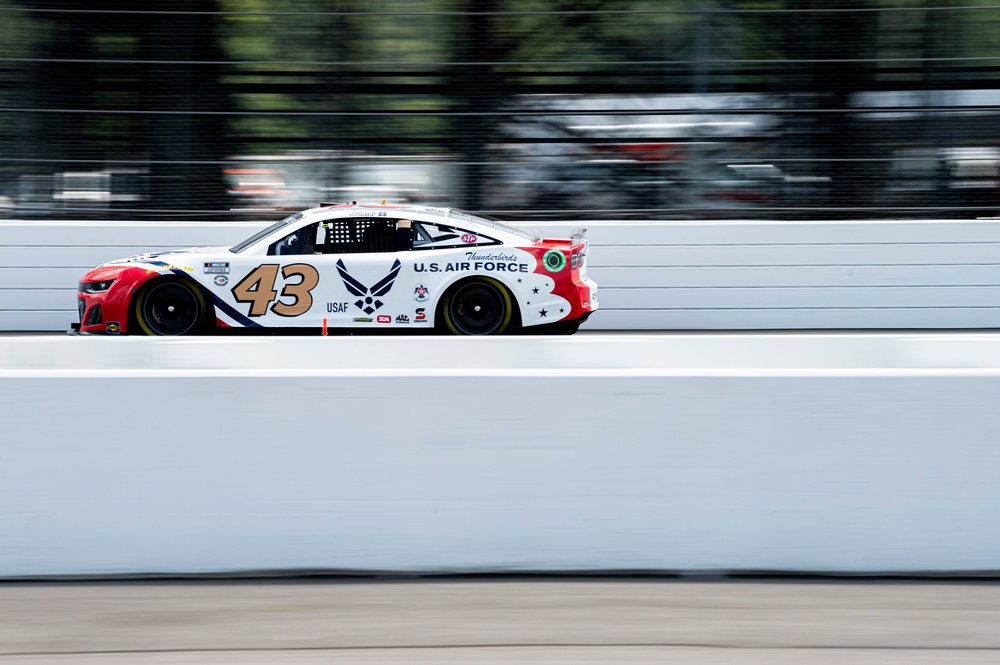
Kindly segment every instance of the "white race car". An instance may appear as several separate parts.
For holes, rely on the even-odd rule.
[[[415,205],[329,204],[296,213],[232,247],[206,247],[145,254],[107,263],[87,273],[78,286],[79,323],[72,326],[85,333],[168,335],[199,334],[226,329],[309,329],[325,333],[329,329],[366,330],[421,329],[469,335],[502,334],[521,330],[529,332],[573,332],[598,308],[596,284],[586,276],[587,241],[582,230],[569,239],[543,239],[484,216],[456,210]]]

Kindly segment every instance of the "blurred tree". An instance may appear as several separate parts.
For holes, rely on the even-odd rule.
[[[712,108],[708,95],[726,95],[733,105],[750,93],[780,128],[764,136],[732,138],[727,145],[749,142],[787,160],[787,169],[831,178],[830,200],[809,199],[816,208],[877,205],[894,153],[914,147],[996,146],[998,117],[982,92],[1000,89],[996,51],[1000,43],[1000,14],[991,0],[843,0],[835,5],[815,0],[416,0],[152,0],[146,3],[7,0],[0,8],[0,136],[8,161],[0,161],[6,176],[149,163],[153,208],[224,210],[223,163],[232,156],[310,154],[337,164],[352,150],[381,155],[443,155],[467,165],[458,193],[466,206],[485,206],[484,184],[495,174],[487,163],[501,160],[492,147],[516,137],[525,146],[535,137],[556,145],[597,139],[560,127],[544,111],[556,96],[582,115],[616,117],[649,129],[629,133],[629,140],[657,142],[670,137],[642,115],[758,113],[757,108]],[[856,112],[857,104],[876,102],[925,108],[893,115]],[[684,98],[689,109],[657,107],[650,99]],[[955,104],[976,105],[976,113],[953,113]]]
[[[870,68],[863,60],[870,52],[877,30],[878,13],[867,11],[848,11],[852,8],[860,10],[870,8],[869,2],[855,0],[835,9],[822,0],[789,0],[787,7],[797,13],[786,15],[783,43],[787,44],[788,72],[791,85],[783,88],[794,114],[788,121],[789,130],[783,139],[787,154],[797,155],[799,159],[810,160],[812,173],[830,178],[829,200],[817,202],[821,206],[857,207],[858,203],[858,174],[852,160],[857,154],[857,146],[849,139],[859,131],[851,119],[852,93],[867,86]]]
[[[494,38],[498,0],[480,0],[472,4],[476,10],[466,14],[464,24],[460,24],[459,37],[453,51],[453,61],[450,85],[453,95],[453,108],[457,113],[452,122],[455,151],[464,162],[463,205],[475,211],[483,207],[483,192],[487,170],[484,163],[489,159],[488,147],[496,133],[497,117],[490,113],[504,103],[503,94],[498,90],[499,78],[491,62],[502,59],[505,55],[495,44]]]
[[[219,210],[227,206],[220,163],[227,150],[224,114],[229,110],[228,99],[220,93],[221,57],[217,42],[218,5],[214,2],[187,2],[179,12],[177,0],[150,0],[143,7],[151,13],[145,21],[145,53],[148,63],[141,107],[152,114],[147,123],[145,142],[152,158],[151,197],[155,205],[170,208],[187,207],[194,210]]]
[[[44,114],[18,110],[37,108],[45,104],[46,87],[32,83],[43,79],[35,77],[38,65],[26,64],[45,55],[44,46],[48,41],[47,33],[49,26],[17,5],[13,5],[0,18],[0,54],[4,59],[0,64],[0,106],[7,110],[0,114],[0,145],[7,156],[21,160],[44,159],[44,150],[37,138],[45,134],[41,124],[48,118]],[[13,162],[0,159],[0,188],[13,193],[13,185],[19,175],[37,170],[44,172],[45,168],[40,162],[23,161]]]

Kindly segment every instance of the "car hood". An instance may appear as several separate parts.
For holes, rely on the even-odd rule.
[[[225,246],[211,246],[207,247],[197,247],[167,250],[136,255],[122,259],[109,262],[103,265],[123,265],[141,263],[148,263],[152,261],[171,263],[177,263],[173,259],[183,256],[200,255],[227,255],[231,253],[229,247]]]

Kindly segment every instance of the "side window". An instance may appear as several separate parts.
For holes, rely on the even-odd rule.
[[[453,228],[443,225],[420,222],[414,222],[414,240],[413,245],[416,248],[456,241],[460,237]]]
[[[268,250],[268,255],[293,255],[314,254],[317,250],[317,232],[320,224],[316,223],[303,227],[287,235],[279,241],[271,244]]]
[[[489,245],[500,244],[496,239],[459,228],[446,225],[422,222],[413,222],[413,249],[429,249],[463,247],[473,245]]]
[[[396,252],[396,229],[394,220],[374,218],[360,220],[356,220],[359,226],[363,228],[361,235],[362,252],[370,253]]]
[[[311,224],[288,234],[280,240],[270,244],[268,255],[280,255],[381,253],[421,249],[451,248],[500,244],[496,239],[445,224],[421,222],[404,219],[363,217],[332,219]]]
[[[316,253],[331,254],[382,253],[409,250],[412,246],[412,229],[410,220],[401,220],[378,217],[362,217],[360,218],[342,218],[327,220],[319,223],[318,234],[315,241],[315,249]]]

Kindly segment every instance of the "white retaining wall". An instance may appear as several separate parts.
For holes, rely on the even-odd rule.
[[[565,236],[575,227],[587,226],[592,244],[589,273],[600,285],[602,309],[585,325],[585,330],[701,329],[999,328],[1000,324],[1000,220],[929,221],[882,221],[832,222],[688,221],[648,222],[622,221],[522,224],[548,236]],[[76,317],[74,288],[81,274],[98,263],[144,251],[196,245],[233,244],[262,226],[258,223],[214,222],[88,222],[0,221],[0,330],[65,330]]]
[[[0,450],[0,577],[314,569],[419,571],[744,570],[887,572],[1000,570],[1000,408],[1000,336],[994,335],[811,335],[594,336],[491,339],[407,338],[0,338],[0,406],[4,418]]]

